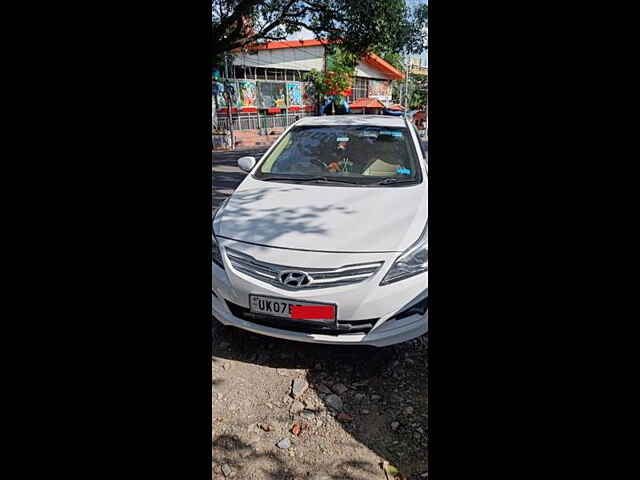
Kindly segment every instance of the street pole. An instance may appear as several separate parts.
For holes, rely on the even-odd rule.
[[[230,146],[231,150],[235,150],[235,142],[232,121],[231,108],[232,96],[231,92],[228,88],[230,85],[228,71],[228,61],[226,53],[224,54],[225,62],[225,74],[226,78],[225,87],[225,93],[227,93],[227,112],[229,124],[230,138],[231,144]]]
[[[213,116],[212,114],[213,123],[215,126],[217,130],[218,126],[218,120],[217,116],[218,104],[217,98],[218,88],[217,82],[218,81],[214,80],[212,81],[216,82],[215,89],[212,89],[213,93],[213,106],[212,104],[213,110]]]
[[[408,86],[409,68],[409,64],[408,55],[405,55],[405,78],[404,99],[404,104],[405,112],[407,111],[408,107],[407,103],[408,91]]]

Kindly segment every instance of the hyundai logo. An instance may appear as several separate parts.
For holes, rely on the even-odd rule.
[[[291,270],[284,270],[278,273],[278,277],[279,281],[284,285],[290,287],[294,287],[298,288],[306,286],[312,283],[313,280],[311,276],[305,272],[301,271]]]

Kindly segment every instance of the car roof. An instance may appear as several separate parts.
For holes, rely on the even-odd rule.
[[[301,118],[295,125],[298,126],[372,126],[395,127],[405,127],[405,122],[403,117],[380,115],[362,115],[356,114],[352,115],[309,116]]]

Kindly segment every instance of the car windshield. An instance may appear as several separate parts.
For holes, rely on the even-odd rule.
[[[333,126],[299,126],[292,129],[282,138],[256,171],[255,178],[267,180],[340,182],[365,185],[370,184],[391,185],[401,183],[415,183],[421,181],[420,169],[409,131],[406,127],[362,126]]]

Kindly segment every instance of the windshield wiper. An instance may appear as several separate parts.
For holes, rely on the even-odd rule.
[[[395,177],[388,177],[380,181],[371,183],[373,185],[385,185],[389,184],[406,183],[416,183],[417,179],[407,179]]]
[[[264,181],[288,181],[305,182],[309,182],[320,181],[333,183],[333,182],[353,184],[357,184],[356,183],[345,179],[332,177],[323,176],[307,177],[291,177],[276,176],[272,177],[257,178]]]

